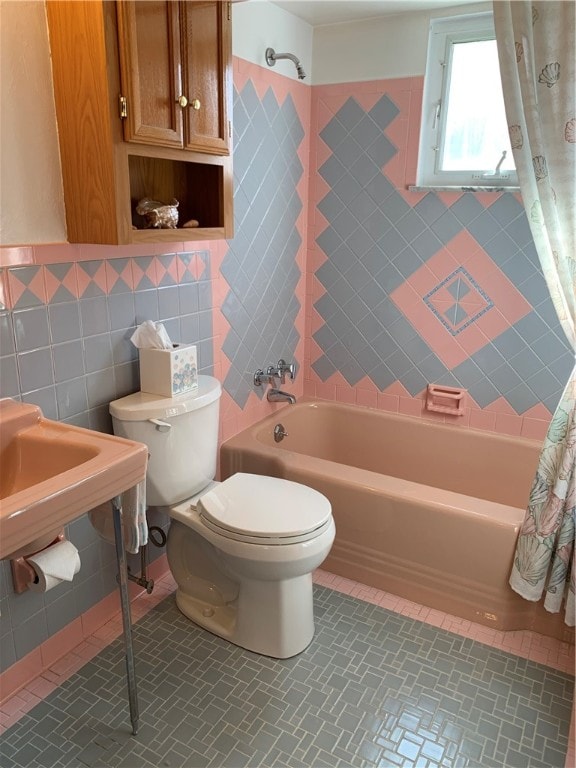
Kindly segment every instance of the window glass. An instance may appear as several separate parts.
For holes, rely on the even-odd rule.
[[[502,186],[517,185],[517,180],[508,132],[500,76],[497,50],[491,14],[476,14],[471,16],[432,20],[431,26],[423,105],[418,176],[418,184],[425,186]]]

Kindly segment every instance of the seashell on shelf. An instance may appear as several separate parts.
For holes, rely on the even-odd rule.
[[[179,204],[178,200],[174,199],[168,204],[148,198],[143,198],[138,203],[136,209],[136,213],[142,216],[145,220],[145,228],[161,228],[168,229],[177,228],[178,220],[178,208]]]
[[[544,84],[549,88],[553,86],[559,80],[560,74],[560,65],[557,61],[546,65],[542,70],[540,74],[538,79],[539,83]]]
[[[576,143],[576,118],[573,118],[566,122],[564,133],[564,137],[566,142],[572,143]]]

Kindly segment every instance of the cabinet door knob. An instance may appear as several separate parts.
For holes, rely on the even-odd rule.
[[[201,103],[199,99],[194,99],[193,101],[192,99],[191,105],[194,110],[200,110],[201,106]]]
[[[176,100],[177,102],[181,108],[185,108],[188,104],[188,100],[186,96],[182,95]]]

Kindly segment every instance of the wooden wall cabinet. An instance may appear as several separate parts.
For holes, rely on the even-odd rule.
[[[230,124],[232,87],[230,6],[228,2],[132,0],[46,0],[69,242],[79,243],[122,244],[149,242],[169,242],[229,238],[233,233],[233,189]],[[179,229],[145,229],[143,219],[135,214],[136,205],[143,196],[168,203],[174,198],[179,201]],[[191,219],[199,221],[199,228],[182,230],[181,225]]]
[[[228,113],[229,77],[230,25],[228,17],[230,6],[227,2],[180,2],[143,0],[135,2],[119,2],[117,6],[121,78],[123,96],[126,100],[127,117],[123,124],[125,141],[187,149],[218,154],[228,154],[231,129]]]

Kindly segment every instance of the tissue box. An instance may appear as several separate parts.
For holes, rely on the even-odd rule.
[[[197,351],[195,345],[180,344],[174,343],[172,349],[161,349],[143,348],[139,349],[140,363],[140,385],[141,391],[168,397],[172,397],[194,389],[198,387],[197,370]]]

